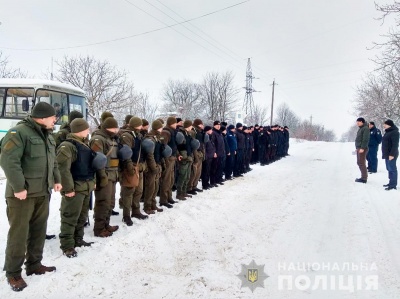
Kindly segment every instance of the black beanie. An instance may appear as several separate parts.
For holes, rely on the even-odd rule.
[[[49,117],[54,116],[56,115],[55,110],[51,105],[45,102],[39,102],[33,107],[31,115],[34,118],[45,118]]]
[[[384,124],[389,125],[387,126],[394,127],[395,126],[393,121],[389,119],[385,121]]]
[[[71,111],[68,118],[69,119],[69,123],[71,123],[74,119],[79,118],[83,118],[83,114],[80,112],[76,110],[72,111]]]
[[[241,127],[243,127],[242,123],[237,123],[236,126],[237,129]]]
[[[125,117],[125,121],[124,119],[125,124],[129,124],[130,119],[134,116],[132,115],[126,115]]]
[[[358,117],[356,121],[359,122],[365,123],[365,119],[361,117],[359,117],[359,119]]]
[[[180,117],[176,118],[176,122],[178,123],[182,121],[182,118],[178,118]]]
[[[231,124],[231,125],[228,126],[228,130],[231,130],[235,128],[235,126]]]
[[[213,128],[210,126],[205,126],[204,131],[205,132],[207,132]]]
[[[220,125],[221,125],[221,122],[217,120],[215,122],[214,120],[213,126]]]
[[[149,125],[149,123],[146,119],[142,119],[142,126],[144,127]]]
[[[102,123],[109,117],[114,117],[112,113],[107,111],[104,111],[101,115],[101,123]]]

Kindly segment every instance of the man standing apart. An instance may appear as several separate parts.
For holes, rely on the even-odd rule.
[[[370,137],[370,134],[368,126],[365,122],[364,118],[361,117],[356,120],[356,123],[359,128],[355,141],[356,150],[357,158],[357,163],[361,172],[361,178],[355,179],[355,182],[363,183],[367,183],[368,175],[366,164],[366,156],[368,152],[368,145]]]
[[[60,177],[55,152],[55,142],[51,134],[56,118],[54,109],[49,103],[41,102],[35,105],[30,116],[21,121],[6,134],[3,141],[0,163],[5,173],[7,180],[5,195],[7,206],[7,215],[10,227],[9,228],[5,256],[4,268],[8,282],[14,291],[22,291],[27,285],[21,276],[22,266],[25,260],[26,274],[29,276],[33,274],[40,275],[57,270],[55,268],[42,265],[43,252],[49,211],[49,198],[52,187],[56,192],[61,191]]]
[[[375,127],[375,123],[373,122],[369,122],[370,135],[370,139],[368,145],[368,152],[367,157],[368,165],[367,170],[368,168],[369,173],[376,173],[377,171],[378,162],[377,155],[380,142],[381,144],[382,138],[381,131],[377,128]]]
[[[386,167],[388,171],[389,183],[384,186],[387,191],[397,188],[397,176],[398,178],[396,163],[399,153],[398,146],[399,148],[399,130],[394,124],[392,120],[389,119],[384,122],[385,134],[382,140],[382,158],[385,159]]]

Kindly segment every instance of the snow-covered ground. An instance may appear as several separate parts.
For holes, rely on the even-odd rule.
[[[382,186],[388,181],[383,161],[379,160],[378,173],[371,175],[367,184],[354,183],[354,179],[360,176],[353,151],[353,143],[299,142],[292,140],[289,157],[265,167],[257,165],[244,177],[227,182],[222,186],[202,193],[144,221],[133,220],[135,224],[131,228],[123,224],[120,216],[112,216],[112,223],[121,227],[112,237],[104,239],[94,238],[92,227],[86,228],[86,240],[95,242],[91,248],[77,248],[78,257],[69,259],[62,255],[58,239],[46,241],[43,264],[57,266],[56,272],[40,276],[23,276],[29,286],[19,294],[11,291],[4,276],[0,276],[0,298],[293,298],[400,298],[400,191],[385,191]],[[249,265],[253,259],[257,265],[265,265],[264,272],[269,276],[264,282],[264,288],[256,288],[253,293],[248,287],[241,288],[240,274],[243,265]],[[59,229],[59,217],[60,195],[53,195],[47,232],[56,234]],[[0,236],[0,261],[3,262],[8,226],[5,210],[5,200],[0,200],[0,226],[3,232]],[[4,180],[1,180],[0,193],[4,194]],[[290,279],[293,283],[292,288],[287,284]]]

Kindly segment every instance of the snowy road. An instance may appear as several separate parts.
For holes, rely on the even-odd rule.
[[[369,298],[400,298],[400,191],[384,191],[382,187],[388,181],[383,161],[379,160],[378,173],[371,175],[367,185],[353,182],[359,175],[351,143],[292,142],[290,150],[291,156],[266,167],[257,166],[244,177],[228,182],[223,186],[202,193],[187,201],[176,204],[174,208],[141,222],[135,219],[132,227],[124,226],[119,216],[112,217],[112,224],[119,224],[121,229],[108,239],[94,238],[91,228],[86,229],[86,240],[96,242],[91,248],[77,249],[79,256],[73,260],[63,256],[57,240],[46,241],[43,264],[57,266],[57,272],[41,276],[25,277],[29,287],[17,295],[11,291],[4,276],[0,277],[0,298],[141,298]],[[264,288],[256,288],[253,293],[247,287],[241,288],[241,281],[238,277],[242,264],[249,265],[253,259],[257,265],[265,265],[264,271],[269,276],[264,282]],[[59,228],[59,195],[52,199],[48,233],[56,233]],[[0,225],[4,228],[0,238],[0,261],[4,261],[7,222],[5,212],[5,204],[3,199],[0,203]],[[378,282],[372,290],[366,290],[368,284],[364,280],[375,277]],[[302,264],[312,265],[311,269],[303,270]],[[1,191],[4,195],[4,181],[0,181]],[[339,283],[340,277],[345,277],[344,283]],[[290,290],[288,280],[294,281]]]

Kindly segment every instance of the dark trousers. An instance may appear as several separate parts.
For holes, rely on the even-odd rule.
[[[237,151],[235,164],[234,175],[238,175],[244,172],[244,165],[243,156],[244,150],[242,149],[238,149]]]
[[[361,153],[360,154],[360,149],[357,149],[357,165],[358,165],[361,172],[361,178],[367,181],[368,175],[366,164],[366,156],[368,152],[368,149],[366,149]]]
[[[387,172],[388,170],[389,183],[389,187],[397,187],[397,179],[398,175],[397,172],[397,168],[396,164],[397,158],[392,159],[394,160],[385,159],[386,166]]]
[[[217,183],[218,164],[218,158],[213,158],[211,163],[210,176],[210,184],[213,185]]]
[[[206,158],[203,162],[202,167],[202,171],[201,175],[202,185],[203,188],[206,187],[210,186],[210,175],[212,160],[214,159],[210,158]]]
[[[62,196],[60,211],[61,224],[59,237],[61,246],[59,247],[63,250],[75,247],[75,241],[83,240],[84,232],[84,226],[88,218],[89,206],[90,194],[79,193],[76,191],[75,196],[71,197]]]
[[[378,146],[370,146],[368,150],[367,158],[368,164],[368,170],[371,172],[377,172],[378,162],[377,153],[378,155]]]
[[[231,177],[234,167],[234,163],[235,155],[231,154],[226,156],[224,172],[225,172],[225,177],[226,179]]]
[[[258,154],[259,156],[259,160],[261,164],[266,164],[266,149],[264,145],[260,145],[262,146],[259,146]]]
[[[216,183],[221,183],[223,178],[224,161],[225,157],[220,156],[218,157],[217,158],[217,166],[216,179]]]
[[[5,255],[5,261],[4,268],[7,277],[13,277],[21,275],[22,267],[25,260],[25,266],[27,271],[34,271],[40,267],[43,256],[43,249],[45,241],[48,215],[49,215],[49,195],[38,197],[27,197],[24,201],[14,197],[6,199],[7,207],[6,211],[9,224],[10,225],[8,233]]]

